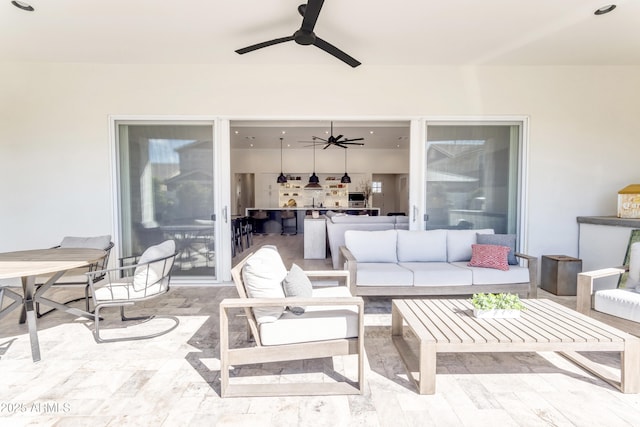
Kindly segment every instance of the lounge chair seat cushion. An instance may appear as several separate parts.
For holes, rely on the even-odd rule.
[[[277,321],[259,324],[261,341],[263,345],[277,345],[358,337],[358,315],[357,306],[307,306],[304,314],[296,315],[287,311],[282,314]],[[349,290],[343,286],[314,288],[312,297],[351,297]]]
[[[130,277],[129,280],[125,279],[118,281],[112,281],[110,286],[101,286],[100,281],[96,286],[95,294],[96,302],[101,302],[121,300],[141,299],[159,294],[165,292],[169,284],[168,280],[160,281],[144,289],[139,290],[134,287]]]
[[[621,289],[608,289],[595,292],[594,297],[594,310],[636,322],[640,322],[640,294],[631,290]]]

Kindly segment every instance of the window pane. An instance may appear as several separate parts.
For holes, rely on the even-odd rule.
[[[447,228],[473,229],[492,228],[497,233],[515,233],[517,224],[517,203],[518,151],[520,134],[518,125],[462,125],[458,123],[454,125],[427,125],[426,181],[426,229]]]
[[[122,234],[121,238],[123,255],[141,254],[147,247],[172,238],[176,243],[178,254],[174,268],[174,276],[186,275],[215,276],[215,257],[214,224],[212,220],[213,206],[213,131],[211,125],[141,124],[120,124],[118,131],[119,172],[121,209],[120,216]]]

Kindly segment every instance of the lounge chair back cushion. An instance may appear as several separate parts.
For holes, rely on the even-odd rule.
[[[629,266],[629,273],[627,278],[626,287],[627,289],[634,290],[640,293],[640,242],[632,244],[630,251]]]
[[[285,298],[282,282],[287,275],[287,270],[275,246],[266,245],[262,247],[251,256],[247,260],[242,270],[242,276],[245,289],[249,298]],[[253,313],[258,323],[275,322],[282,314],[285,309],[285,306],[275,306],[273,307],[267,307],[253,308]]]
[[[85,237],[65,236],[60,244],[60,248],[79,248],[102,249],[106,249],[110,245],[111,239],[111,235],[103,235],[105,236]]]
[[[162,278],[167,277],[172,266],[172,262],[168,262],[162,259],[175,253],[175,242],[172,240],[167,240],[159,244],[152,246],[146,249],[140,257],[138,263],[146,265],[141,265],[135,269],[133,283],[133,288],[137,291],[142,291],[147,287],[159,282]],[[158,259],[162,260],[148,264],[144,264]]]

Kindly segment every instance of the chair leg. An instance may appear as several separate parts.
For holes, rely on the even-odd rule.
[[[157,315],[134,317],[127,317],[124,312],[124,306],[133,304],[96,304],[95,307],[94,339],[99,343],[123,341],[127,341],[147,339],[157,337],[168,333],[175,329],[179,324],[179,319],[174,316],[162,315]],[[100,336],[100,329],[99,325],[100,319],[99,312],[102,307],[116,306],[117,305],[120,307],[120,315],[122,321],[140,320],[147,321],[158,318],[159,319],[169,319],[173,321],[173,324],[167,329],[152,334],[112,338],[107,339]]]

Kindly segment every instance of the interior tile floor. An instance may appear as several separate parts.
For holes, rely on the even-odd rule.
[[[219,390],[218,304],[223,298],[236,296],[232,286],[174,286],[167,296],[150,302],[136,311],[140,313],[155,312],[174,315],[180,319],[179,327],[167,335],[149,340],[98,344],[93,339],[90,321],[55,312],[38,320],[42,361],[32,363],[26,325],[18,324],[18,310],[0,321],[0,425],[7,426],[326,426],[640,426],[640,395],[623,394],[554,353],[438,354],[436,395],[418,396],[390,339],[390,298],[367,298],[365,311],[366,387],[362,396],[243,398],[220,399]],[[267,381],[282,381],[320,375],[328,364],[349,371],[347,357],[303,363],[294,362],[281,366],[250,366],[240,373],[264,373]],[[302,236],[256,236],[252,249],[264,243],[275,243],[279,248],[287,265],[294,261],[306,269],[329,268],[329,260],[302,260]],[[159,323],[149,322],[121,330],[116,310],[104,310],[106,333],[127,333],[158,327]],[[617,358],[604,352],[591,355],[615,371],[620,369]],[[239,342],[247,338],[242,318],[232,320],[233,338]],[[556,297],[541,290],[541,297],[549,297],[568,305],[575,304],[575,297]],[[54,290],[53,297],[63,299],[74,291],[62,288]]]

